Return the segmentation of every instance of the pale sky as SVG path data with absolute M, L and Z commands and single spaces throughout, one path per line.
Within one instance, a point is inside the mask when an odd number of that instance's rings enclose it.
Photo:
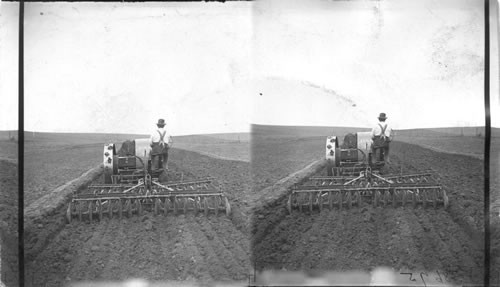
M 498 1 L 491 1 L 490 10 L 490 43 L 491 41 L 490 50 L 490 99 L 491 119 L 491 123 L 492 127 L 496 127 L 500 128 L 500 65 L 500 53 L 499 49 L 500 39 L 500 16 L 499 18 L 500 7 Z
M 380 112 L 385 112 L 395 128 L 405 128 L 468 125 L 484 125 L 484 53 L 483 0 L 420 1 L 406 0 L 370 1 L 344 1 L 308 0 L 278 1 L 257 1 L 253 12 L 255 77 L 262 82 L 262 94 L 255 103 L 254 122 L 260 124 L 270 123 L 295 125 L 360 126 L 373 125 Z M 270 112 L 269 106 L 273 106 L 275 112 Z M 497 118 L 496 125 L 500 126 Z
M 340 1 L 318 0 L 268 0 L 253 2 L 203 3 L 25 3 L 25 130 L 79 132 L 149 133 L 158 118 L 165 118 L 169 130 L 175 135 L 204 133 L 249 131 L 249 123 L 288 125 L 371 126 L 380 112 L 386 112 L 394 128 L 419 128 L 445 126 L 484 125 L 483 78 L 484 52 L 483 0 L 430 0 Z M 18 3 L 2 3 L 0 7 L 0 85 L 0 129 L 17 129 L 17 67 Z M 498 56 L 498 16 L 492 24 L 491 57 L 492 126 L 500 127 Z M 498 13 L 498 4 L 492 11 Z
M 0 130 L 18 130 L 18 58 L 19 8 L 19 3 L 5 2 L 0 2 Z
M 223 132 L 249 132 L 249 99 L 232 92 L 234 86 L 248 81 L 250 74 L 251 7 L 248 2 L 228 3 L 198 3 L 25 3 L 25 130 L 45 131 L 148 133 L 154 129 L 157 118 L 165 118 L 170 132 L 175 135 Z

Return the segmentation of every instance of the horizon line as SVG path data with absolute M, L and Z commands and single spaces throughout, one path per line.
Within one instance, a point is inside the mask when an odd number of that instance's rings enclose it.
M 42 131 L 24 130 L 24 132 L 33 133 L 56 133 L 79 134 L 106 134 L 129 135 L 147 135 L 146 133 L 142 134 L 141 133 L 127 132 L 91 132 L 83 131 L 79 132 L 69 131 Z M 370 129 L 370 127 L 350 126 L 335 126 L 313 125 L 295 125 L 261 124 L 250 124 L 250 126 L 268 126 L 289 127 L 293 127 L 326 128 L 349 128 L 366 129 Z M 401 130 L 424 129 L 454 128 L 486 128 L 483 124 L 482 126 L 446 126 L 426 127 L 422 127 L 400 128 L 393 130 Z M 251 133 L 251 131 L 237 131 L 235 132 L 211 132 L 203 133 L 181 134 L 177 134 L 176 136 L 198 135 L 213 134 L 242 134 Z M 19 132 L 19 130 L 0 130 L 0 132 Z M 496 129 L 500 128 L 500 127 L 490 127 Z
M 145 134 L 129 132 L 89 132 L 81 131 L 83 132 L 63 131 L 34 131 L 24 130 L 24 133 L 38 133 L 47 134 L 51 133 L 62 134 L 95 134 L 104 135 L 108 134 L 113 135 L 132 135 L 145 136 L 149 137 L 149 134 Z M 203 133 L 183 134 L 172 134 L 172 136 L 181 136 L 202 135 L 225 134 L 246 134 L 244 133 L 250 134 L 250 132 L 211 132 L 207 133 Z M 18 132 L 18 130 L 0 130 L 0 132 Z
M 250 125 L 259 126 L 273 126 L 294 127 L 303 127 L 324 128 L 352 128 L 367 129 L 371 129 L 371 127 L 349 126 L 339 126 L 331 125 L 333 126 L 317 125 L 294 125 L 262 124 L 252 124 Z M 476 126 L 470 125 L 472 126 L 447 126 L 425 127 L 419 127 L 403 128 L 393 129 L 396 130 L 402 130 L 421 129 L 428 129 L 449 128 L 485 128 L 485 126 L 484 125 Z M 500 128 L 500 127 L 491 127 L 494 128 Z

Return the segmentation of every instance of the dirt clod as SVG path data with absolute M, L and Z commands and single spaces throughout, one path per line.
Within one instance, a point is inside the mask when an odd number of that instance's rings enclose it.
M 64 255 L 63 260 L 67 262 L 68 262 L 72 261 L 73 257 L 73 256 L 69 254 L 65 254 L 67 255 Z
M 145 222 L 145 226 L 144 224 L 146 230 L 149 231 L 153 230 L 154 229 L 153 222 L 149 221 Z

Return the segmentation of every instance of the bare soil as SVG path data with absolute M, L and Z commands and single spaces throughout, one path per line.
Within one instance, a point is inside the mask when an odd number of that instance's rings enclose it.
M 437 173 L 450 198 L 450 207 L 446 210 L 420 207 L 376 208 L 368 205 L 350 210 L 326 210 L 312 214 L 295 212 L 290 216 L 285 208 L 286 194 L 274 202 L 261 207 L 254 215 L 252 233 L 252 258 L 258 270 L 270 269 L 279 270 L 304 270 L 310 272 L 330 270 L 340 271 L 355 270 L 369 271 L 378 266 L 387 266 L 399 270 L 426 270 L 443 274 L 449 282 L 457 284 L 482 284 L 484 266 L 483 161 L 472 157 L 438 152 L 402 142 L 394 142 L 391 147 L 391 163 L 384 172 L 398 172 L 409 173 L 432 169 Z M 254 192 L 259 193 L 272 183 L 292 170 L 302 168 L 308 162 L 322 158 L 324 150 L 324 137 L 316 138 L 285 137 L 277 138 L 262 136 L 256 138 L 252 144 Z M 325 170 L 319 173 L 325 175 Z M 255 158 L 255 151 L 259 152 Z
M 250 271 L 250 249 L 248 237 L 249 218 L 245 204 L 245 195 L 250 187 L 249 164 L 244 162 L 219 160 L 198 154 L 172 148 L 169 161 L 170 173 L 175 174 L 184 173 L 184 180 L 210 176 L 216 178 L 230 201 L 233 209 L 233 216 L 227 217 L 223 214 L 205 216 L 201 214 L 195 215 L 191 214 L 163 217 L 147 213 L 141 217 L 136 216 L 120 220 L 116 218 L 91 223 L 74 221 L 70 224 L 64 224 L 65 207 L 44 218 L 40 218 L 30 226 L 34 228 L 26 232 L 40 236 L 30 236 L 32 242 L 26 242 L 27 250 L 34 250 L 27 254 L 26 267 L 27 286 L 38 286 L 43 283 L 49 286 L 60 286 L 70 282 L 94 280 L 122 280 L 130 278 L 142 278 L 150 280 L 171 280 L 188 281 L 192 280 L 211 281 L 245 281 Z M 43 248 L 32 248 L 39 240 L 50 238 Z M 60 226 L 55 230 L 50 226 Z
M 172 149 L 170 165 L 172 172 L 183 172 L 191 178 L 210 176 L 217 178 L 230 200 L 234 212 L 230 219 L 224 216 L 180 215 L 176 217 L 156 217 L 151 214 L 127 219 L 105 219 L 101 222 L 64 224 L 65 207 L 29 223 L 25 235 L 34 234 L 32 242 L 26 242 L 26 286 L 60 286 L 66 283 L 84 280 L 120 280 L 133 277 L 162 280 L 245 280 L 254 265 L 258 269 L 270 268 L 292 270 L 370 270 L 376 266 L 385 265 L 400 270 L 438 270 L 451 282 L 458 284 L 482 284 L 483 260 L 483 163 L 480 159 L 456 154 L 464 151 L 458 140 L 454 142 L 454 154 L 442 153 L 405 143 L 394 142 L 391 148 L 392 163 L 387 171 L 409 172 L 432 168 L 438 173 L 450 197 L 450 209 L 376 208 L 366 206 L 360 209 L 324 211 L 320 214 L 287 214 L 282 195 L 267 194 L 280 191 L 271 187 L 282 179 L 324 156 L 324 132 L 303 136 L 299 132 L 290 137 L 289 130 L 275 137 L 273 128 L 265 132 L 253 130 L 251 148 L 252 164 L 240 161 L 216 159 L 186 150 Z M 102 137 L 76 136 L 73 143 L 62 143 L 50 134 L 40 142 L 27 142 L 25 153 L 25 206 L 95 166 L 102 158 Z M 491 216 L 491 232 L 492 284 L 500 284 L 500 238 L 500 218 Z M 245 153 L 239 150 L 236 155 L 226 153 L 228 149 L 202 150 L 194 139 L 182 147 L 234 159 L 244 159 Z M 497 163 L 492 162 L 492 202 L 499 197 L 498 148 L 496 150 Z M 449 149 L 449 143 L 439 144 L 444 138 L 436 137 L 429 142 L 436 148 Z M 483 142 L 469 140 L 476 154 Z M 271 203 L 260 201 L 264 197 L 279 198 Z
M 17 143 L 6 141 L 0 141 L 0 147 L 1 151 L 0 156 L 8 160 L 0 160 L 0 245 L 1 265 L 0 269 L 1 273 L 1 281 L 8 286 L 17 286 L 19 281 L 18 243 L 18 176 L 17 153 Z
M 490 267 L 490 285 L 500 285 L 500 137 L 493 137 L 491 142 L 490 161 L 490 228 Z
M 188 136 L 183 136 L 175 137 L 173 145 L 176 148 L 193 151 L 220 159 L 250 162 L 250 133 L 235 133 L 233 134 L 216 134 L 210 135 Z
M 249 142 L 229 142 L 231 143 L 204 144 L 192 143 L 194 144 L 186 143 L 176 143 L 175 146 L 176 148 L 181 149 L 192 151 L 215 158 L 226 160 L 242 161 L 246 162 L 250 162 Z
M 417 145 L 440 152 L 456 154 L 466 155 L 480 159 L 484 159 L 484 137 L 474 136 L 466 136 L 443 134 L 435 133 L 427 136 L 409 135 L 404 135 L 398 136 L 396 133 L 397 140 L 408 143 Z
M 103 144 L 98 143 L 94 144 L 74 145 L 62 145 L 51 147 L 45 147 L 38 145 L 30 145 L 28 142 L 25 147 L 24 178 L 24 189 L 25 193 L 24 200 L 24 206 L 26 207 L 33 203 L 34 201 L 68 181 L 79 176 L 86 171 L 102 162 L 102 156 Z
M 251 146 L 252 162 L 252 194 L 259 194 L 263 189 L 272 185 L 281 179 L 298 170 L 302 169 L 312 162 L 324 158 L 324 146 L 325 136 L 307 138 L 293 137 L 278 137 L 263 135 L 257 135 L 253 137 Z

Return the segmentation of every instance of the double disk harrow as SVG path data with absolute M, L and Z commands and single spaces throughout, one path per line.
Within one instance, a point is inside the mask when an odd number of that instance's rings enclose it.
M 217 215 L 220 211 L 229 215 L 231 211 L 229 201 L 218 187 L 214 185 L 212 179 L 207 179 L 177 182 L 171 182 L 163 184 L 147 176 L 145 180 L 141 179 L 135 184 L 98 184 L 89 186 L 87 192 L 74 195 L 67 209 L 66 217 L 69 223 L 74 217 L 81 221 L 86 220 L 102 220 L 104 216 L 110 218 L 117 217 L 121 219 L 124 215 L 130 217 L 135 214 L 140 215 L 146 211 L 151 211 L 156 215 L 172 215 L 191 212 L 197 213 L 201 212 L 208 216 L 212 213 Z
M 74 194 L 67 208 L 66 217 L 69 223 L 75 218 L 81 221 L 86 220 L 92 221 L 98 219 L 128 216 L 139 215 L 146 211 L 150 211 L 157 215 L 172 215 L 189 212 L 209 214 L 223 212 L 230 216 L 231 210 L 229 202 L 219 186 L 215 184 L 212 178 L 192 180 L 185 181 L 183 175 L 179 181 L 160 182 L 159 177 L 164 171 L 160 169 L 153 169 L 152 165 L 151 150 L 149 139 L 137 139 L 124 142 L 118 152 L 114 143 L 104 145 L 103 154 L 104 184 L 91 184 L 85 192 Z
M 340 209 L 355 206 L 360 207 L 364 204 L 370 204 L 374 206 L 391 206 L 395 207 L 409 205 L 415 206 L 419 205 L 436 207 L 441 206 L 448 207 L 448 198 L 445 191 L 440 184 L 436 182 L 435 175 L 431 172 L 413 174 L 396 174 L 383 176 L 365 166 L 365 170 L 361 171 L 358 176 L 322 176 L 310 177 L 302 184 L 294 186 L 288 197 L 287 208 L 290 213 L 294 210 L 314 212 L 312 210 L 321 210 L 325 208 L 333 209 L 334 207 Z

